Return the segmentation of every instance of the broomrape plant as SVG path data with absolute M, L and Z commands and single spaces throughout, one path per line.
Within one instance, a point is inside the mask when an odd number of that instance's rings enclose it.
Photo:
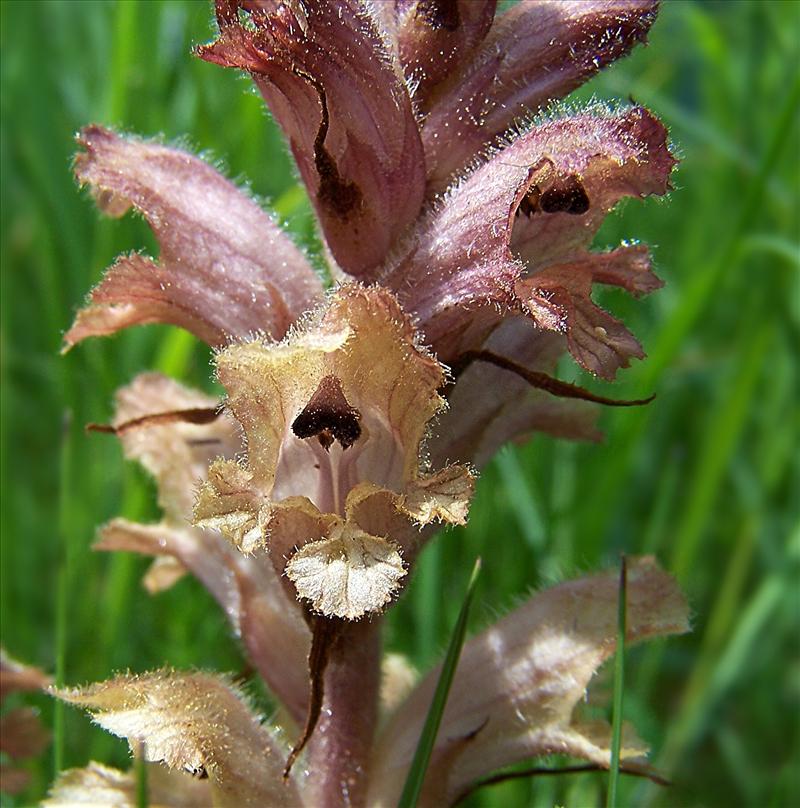
M 157 805 L 394 805 L 401 791 L 439 674 L 434 671 L 416 685 L 407 664 L 381 650 L 382 614 L 402 592 L 422 548 L 440 524 L 465 524 L 478 471 L 502 444 L 537 431 L 575 439 L 595 438 L 595 404 L 641 404 L 602 398 L 551 376 L 565 350 L 586 370 L 608 380 L 644 351 L 624 325 L 591 301 L 594 283 L 616 285 L 638 296 L 660 287 L 644 246 L 626 245 L 602 254 L 588 248 L 604 218 L 622 198 L 665 194 L 674 163 L 663 124 L 640 105 L 531 118 L 644 39 L 657 11 L 653 0 L 520 2 L 499 16 L 491 0 L 364 2 L 356 0 L 216 0 L 217 40 L 196 50 L 202 59 L 249 73 L 286 136 L 319 222 L 334 286 L 327 291 L 303 254 L 260 207 L 208 164 L 186 152 L 93 125 L 80 132 L 75 171 L 106 214 L 119 217 L 132 207 L 148 220 L 161 247 L 158 261 L 135 252 L 117 259 L 65 335 L 65 347 L 137 324 L 163 322 L 185 328 L 215 348 L 216 374 L 227 396 L 221 401 L 149 372 L 119 391 L 111 430 L 157 480 L 163 520 L 146 526 L 117 518 L 102 528 L 97 548 L 154 555 L 144 583 L 154 593 L 191 571 L 223 607 L 251 662 L 281 706 L 279 727 L 256 716 L 237 686 L 221 675 L 162 670 L 57 692 L 153 762 L 148 799 Z M 564 583 L 537 595 L 464 645 L 420 800 L 426 805 L 448 805 L 497 767 L 556 752 L 609 766 L 609 727 L 572 716 L 596 669 L 615 651 L 617 576 L 610 572 Z M 674 582 L 650 558 L 629 565 L 627 626 L 630 642 L 687 630 L 687 607 Z M 46 804 L 136 804 L 135 777 L 95 764 L 61 774 Z M 644 771 L 645 745 L 626 730 L 621 756 L 630 770 Z

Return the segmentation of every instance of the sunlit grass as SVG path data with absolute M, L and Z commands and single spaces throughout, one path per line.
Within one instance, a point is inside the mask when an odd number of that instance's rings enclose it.
M 625 398 L 657 392 L 649 408 L 604 413 L 605 444 L 570 445 L 537 436 L 525 447 L 507 447 L 483 475 L 469 527 L 446 533 L 423 554 L 421 570 L 389 621 L 387 645 L 426 669 L 443 653 L 463 599 L 463 582 L 476 555 L 484 557 L 473 608 L 473 628 L 506 610 L 532 589 L 635 553 L 654 552 L 678 577 L 693 603 L 694 633 L 627 652 L 624 714 L 653 746 L 653 762 L 675 782 L 669 790 L 623 776 L 618 783 L 618 805 L 790 805 L 800 803 L 797 656 L 800 565 L 800 420 L 796 347 L 800 338 L 800 253 L 798 249 L 798 79 L 800 16 L 797 2 L 665 2 L 649 45 L 581 90 L 580 98 L 634 98 L 662 115 L 683 158 L 669 201 L 628 202 L 603 228 L 596 243 L 603 248 L 633 237 L 650 244 L 666 288 L 641 302 L 611 291 L 603 298 L 640 338 L 651 357 L 622 373 L 612 393 Z M 204 1 L 0 2 L 2 223 L 2 455 L 2 642 L 13 655 L 55 672 L 69 684 L 104 678 L 119 667 L 140 671 L 166 664 L 241 671 L 242 657 L 219 609 L 193 580 L 151 599 L 139 585 L 145 559 L 90 552 L 95 526 L 116 515 L 145 520 L 157 517 L 152 483 L 124 461 L 114 439 L 82 432 L 85 422 L 108 420 L 113 391 L 142 370 L 156 368 L 210 390 L 209 352 L 188 335 L 159 327 L 134 329 L 107 340 L 89 341 L 60 358 L 60 338 L 82 298 L 119 251 L 156 248 L 142 220 L 101 221 L 90 199 L 76 189 L 70 171 L 74 131 L 91 120 L 188 143 L 223 160 L 230 177 L 246 179 L 316 257 L 319 253 L 309 210 L 279 135 L 245 80 L 189 56 L 191 46 L 210 37 L 210 12 Z M 586 806 L 603 804 L 607 775 L 578 774 L 504 782 L 471 797 L 472 806 Z M 58 766 L 83 765 L 91 758 L 126 767 L 127 748 L 69 709 L 57 721 Z M 587 710 L 610 718 L 611 668 L 596 681 Z M 31 764 L 34 782 L 20 805 L 36 801 L 52 779 L 54 759 Z M 610 392 L 565 362 L 562 375 Z M 38 703 L 51 726 L 55 706 L 43 698 Z

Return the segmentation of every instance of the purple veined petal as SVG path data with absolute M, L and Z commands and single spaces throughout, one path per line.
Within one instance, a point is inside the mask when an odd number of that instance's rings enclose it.
M 565 334 L 569 343 L 573 322 L 582 331 L 587 324 L 597 341 L 604 343 L 603 328 L 618 350 L 612 358 L 589 362 L 587 350 L 575 350 L 575 357 L 586 368 L 607 378 L 641 349 L 623 339 L 609 314 L 597 315 L 589 296 L 592 280 L 630 286 L 636 294 L 654 288 L 659 282 L 642 267 L 641 247 L 613 254 L 616 267 L 608 257 L 596 257 L 585 251 L 604 218 L 622 197 L 666 193 L 675 161 L 668 149 L 666 129 L 645 108 L 635 107 L 623 111 L 587 113 L 543 122 L 498 153 L 447 193 L 419 227 L 412 249 L 383 279 L 384 284 L 395 290 L 404 309 L 415 312 L 424 337 L 444 362 L 457 363 L 461 353 L 479 347 L 507 313 L 527 313 L 540 328 Z M 582 268 L 592 262 L 597 273 L 580 271 L 566 287 L 546 278 L 552 267 L 577 259 Z M 532 290 L 542 288 L 543 294 L 536 296 Z
M 397 36 L 400 57 L 407 77 L 414 88 L 414 101 L 425 109 L 429 109 L 436 101 L 434 88 L 448 76 L 458 70 L 468 62 L 474 51 L 482 42 L 492 24 L 497 4 L 497 0 L 458 0 L 454 2 L 438 0 L 416 0 L 398 9 L 398 27 Z
M 334 258 L 343 270 L 366 281 L 372 278 L 387 254 L 418 216 L 424 194 L 425 176 L 423 151 L 408 92 L 389 37 L 381 24 L 384 15 L 374 15 L 370 5 L 352 0 L 317 0 L 313 3 L 244 3 L 239 0 L 217 0 L 218 40 L 197 50 L 202 59 L 247 71 L 252 76 L 288 140 Z M 249 13 L 248 24 L 239 19 L 240 9 Z
M 258 205 L 207 163 L 183 151 L 152 142 L 121 136 L 99 126 L 84 128 L 78 140 L 85 150 L 76 157 L 75 171 L 80 183 L 90 185 L 101 208 L 116 218 L 133 206 L 146 217 L 160 244 L 159 262 L 137 254 L 120 257 L 93 292 L 65 337 L 65 349 L 90 336 L 104 335 L 141 323 L 163 322 L 181 326 L 214 347 L 254 333 L 264 333 L 280 339 L 303 312 L 312 307 L 321 294 L 321 284 L 302 253 Z
M 497 18 L 469 67 L 437 91 L 436 103 L 424 122 L 422 132 L 431 190 L 440 190 L 448 184 L 451 175 L 464 168 L 517 120 L 543 109 L 552 101 L 562 98 L 611 62 L 625 55 L 639 42 L 643 42 L 657 14 L 658 0 L 522 0 Z
M 472 783 L 498 769 L 531 757 L 564 753 L 608 767 L 610 758 L 610 726 L 582 723 L 573 714 L 597 668 L 614 653 L 617 627 L 618 571 L 611 571 L 559 584 L 540 593 L 465 644 L 450 691 L 419 806 L 451 805 Z M 395 805 L 417 743 L 439 675 L 438 668 L 426 676 L 388 720 L 377 740 L 369 805 Z M 628 559 L 627 639 L 629 643 L 689 631 L 688 606 L 675 581 L 650 557 Z M 623 758 L 642 755 L 647 747 L 630 737 L 623 742 Z

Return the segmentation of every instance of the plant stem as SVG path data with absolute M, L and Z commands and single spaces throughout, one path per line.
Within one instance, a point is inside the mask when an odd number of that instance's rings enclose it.
M 329 652 L 329 659 L 324 677 L 324 700 L 319 720 L 308 746 L 307 766 L 312 796 L 309 804 L 335 808 L 342 806 L 357 808 L 365 805 L 367 785 L 369 754 L 377 721 L 380 684 L 381 620 L 366 620 L 344 625 Z

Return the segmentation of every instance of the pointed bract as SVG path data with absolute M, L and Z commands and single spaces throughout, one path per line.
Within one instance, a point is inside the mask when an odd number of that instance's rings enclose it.
M 178 417 L 166 424 L 141 422 L 141 426 L 124 430 L 119 435 L 126 457 L 138 461 L 156 480 L 158 487 L 158 501 L 168 520 L 176 526 L 185 527 L 192 513 L 194 490 L 199 479 L 205 476 L 207 466 L 211 459 L 220 455 L 232 456 L 242 448 L 238 425 L 228 414 L 221 412 L 216 419 L 206 424 L 187 423 Z M 116 409 L 112 425 L 118 428 L 132 422 L 162 413 L 202 409 L 213 410 L 221 406 L 218 399 L 187 387 L 159 373 L 142 373 L 129 384 L 116 392 Z
M 465 644 L 439 730 L 420 806 L 450 805 L 472 783 L 495 770 L 527 758 L 555 754 L 582 758 L 602 766 L 610 765 L 610 727 L 581 723 L 572 715 L 596 670 L 614 651 L 617 626 L 618 572 L 613 571 L 561 584 L 544 591 Z M 440 671 L 432 671 L 390 718 L 378 739 L 374 761 L 370 805 L 395 805 L 418 740 Z M 688 607 L 674 580 L 660 569 L 651 557 L 628 560 L 627 643 L 688 631 Z M 641 756 L 647 749 L 629 732 L 623 744 L 625 756 Z
M 237 808 L 275 804 L 300 804 L 300 799 L 294 781 L 281 779 L 283 750 L 251 711 L 239 692 L 222 677 L 203 673 L 177 674 L 166 670 L 142 675 L 120 675 L 110 680 L 83 688 L 56 690 L 55 695 L 65 701 L 88 709 L 96 723 L 114 734 L 127 739 L 134 752 L 141 743 L 146 761 L 164 762 L 170 768 L 209 778 L 215 797 L 215 804 Z

